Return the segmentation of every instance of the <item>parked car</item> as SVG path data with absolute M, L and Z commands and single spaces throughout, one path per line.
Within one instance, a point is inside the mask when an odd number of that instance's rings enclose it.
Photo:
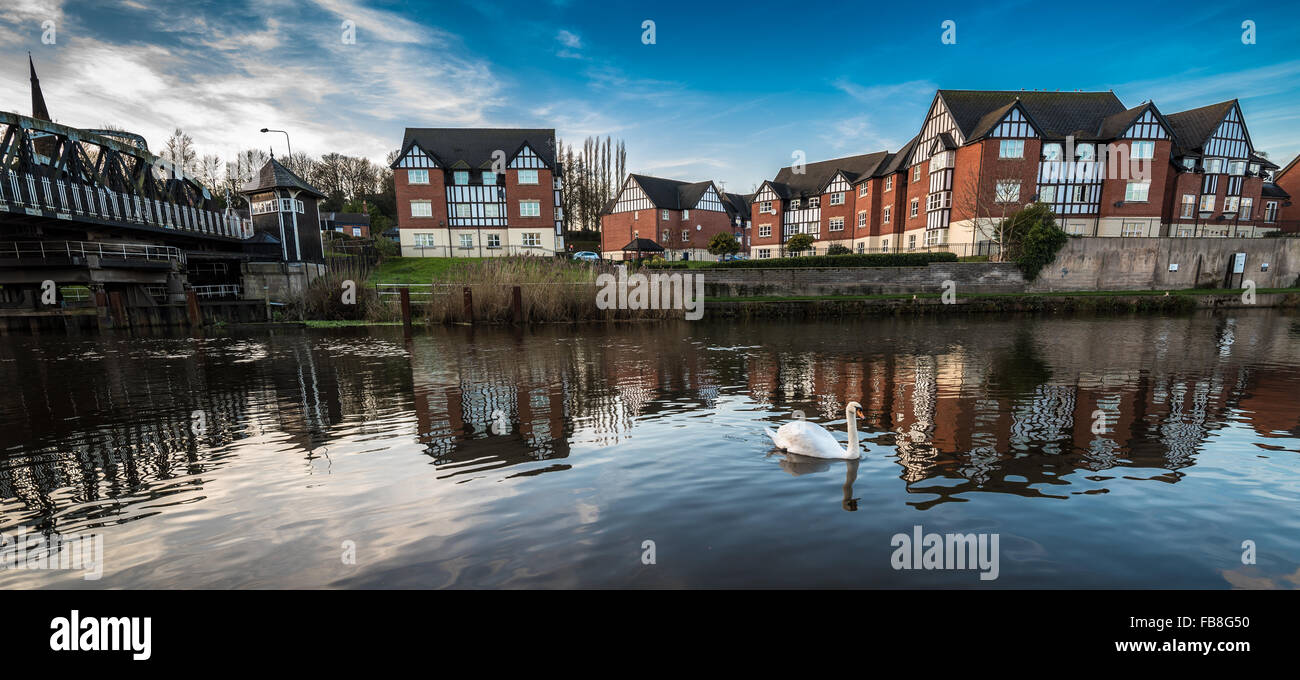
M 574 252 L 571 259 L 578 260 L 582 260 L 592 262 L 599 262 L 601 258 L 598 253 L 587 251 Z
M 748 256 L 743 254 L 734 254 L 724 258 L 724 261 L 749 260 Z

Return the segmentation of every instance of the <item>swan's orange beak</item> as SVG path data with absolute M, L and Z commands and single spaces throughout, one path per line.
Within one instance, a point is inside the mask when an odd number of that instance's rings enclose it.
M 861 408 L 857 408 L 856 410 L 855 408 L 855 414 L 857 418 L 863 419 L 865 418 L 865 414 Z

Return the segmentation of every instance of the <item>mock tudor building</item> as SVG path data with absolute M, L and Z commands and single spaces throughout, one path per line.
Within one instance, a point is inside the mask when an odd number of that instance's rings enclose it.
M 665 260 L 692 260 L 717 259 L 707 252 L 709 242 L 717 233 L 734 233 L 745 248 L 744 238 L 749 226 L 749 198 L 726 192 L 714 181 L 687 182 L 630 173 L 616 195 L 601 214 L 601 256 L 605 259 L 632 259 L 634 251 L 623 250 L 636 239 L 649 240 L 663 248 Z
M 272 157 L 268 160 L 251 180 L 242 187 L 240 192 L 248 200 L 255 235 L 252 246 L 259 254 L 286 262 L 322 263 L 324 256 L 319 225 L 318 202 L 325 198 L 323 192 L 309 184 Z
M 483 257 L 506 255 L 550 255 L 563 250 L 562 172 L 557 162 L 554 129 L 407 128 L 399 155 L 393 164 L 400 244 L 402 256 Z
M 1128 108 L 1111 92 L 1065 92 L 938 90 L 922 123 L 920 133 L 896 152 L 879 152 L 785 168 L 759 188 L 754 197 L 751 255 L 758 258 L 783 256 L 785 240 L 798 232 L 813 235 L 818 253 L 837 242 L 859 253 L 939 249 L 965 254 L 989 254 L 994 248 L 994 227 L 1002 218 L 1035 201 L 1051 206 L 1063 231 L 1082 236 L 1259 236 L 1276 229 L 1276 215 L 1268 212 L 1272 198 L 1264 200 L 1264 180 L 1277 166 L 1255 152 L 1237 100 L 1165 115 L 1152 101 Z

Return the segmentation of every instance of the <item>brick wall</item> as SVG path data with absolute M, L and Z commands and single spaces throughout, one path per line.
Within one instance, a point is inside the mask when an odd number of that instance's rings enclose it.
M 1253 280 L 1258 288 L 1280 288 L 1293 286 L 1300 275 L 1300 239 L 1288 238 L 1083 238 L 1070 240 L 1058 255 L 1056 261 L 1044 269 L 1029 288 L 1033 291 L 1108 290 L 1139 290 L 1225 287 L 1227 274 L 1235 252 L 1247 253 L 1244 278 Z M 1169 271 L 1171 263 L 1179 265 L 1176 272 Z M 1261 271 L 1262 264 L 1269 264 L 1268 271 Z

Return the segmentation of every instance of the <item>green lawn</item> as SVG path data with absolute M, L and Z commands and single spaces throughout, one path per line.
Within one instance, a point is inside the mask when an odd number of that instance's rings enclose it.
M 434 257 L 394 257 L 386 259 L 375 269 L 370 278 L 370 284 L 385 283 L 424 284 L 430 283 L 435 277 L 446 273 L 457 263 L 464 263 L 468 258 Z

